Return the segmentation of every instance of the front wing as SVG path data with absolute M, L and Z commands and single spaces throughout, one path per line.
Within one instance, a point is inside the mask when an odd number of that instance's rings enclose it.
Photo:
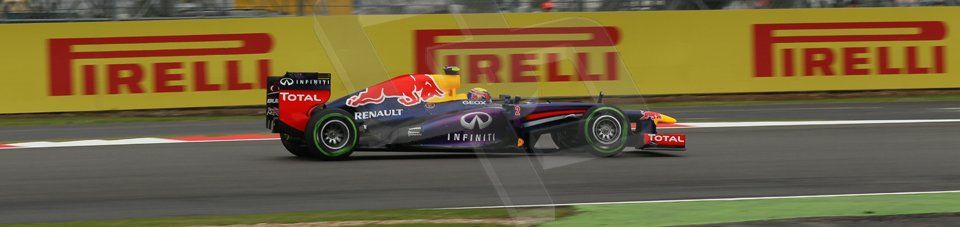
M 643 143 L 636 148 L 643 150 L 660 151 L 686 151 L 686 134 L 656 134 L 646 133 L 642 135 Z

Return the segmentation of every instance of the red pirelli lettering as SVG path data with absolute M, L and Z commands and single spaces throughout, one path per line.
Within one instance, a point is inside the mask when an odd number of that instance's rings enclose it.
M 621 38 L 619 30 L 615 27 L 604 27 L 564 27 L 542 28 L 501 28 L 416 30 L 415 34 L 416 39 L 414 63 L 418 72 L 433 73 L 438 65 L 437 60 L 445 60 L 447 65 L 456 65 L 461 62 L 457 55 L 440 56 L 438 52 L 442 50 L 484 50 L 538 48 L 614 47 L 618 44 Z M 598 53 L 594 56 L 602 58 L 607 61 L 606 65 L 595 67 L 608 72 L 604 74 L 590 72 L 588 63 L 590 54 L 585 52 L 577 52 L 573 56 L 575 75 L 566 75 L 559 72 L 560 56 L 556 53 L 537 54 L 533 53 L 520 53 L 506 54 L 502 57 L 496 54 L 464 54 L 468 78 L 471 83 L 486 82 L 490 83 L 509 82 L 537 82 L 542 79 L 549 81 L 569 81 L 573 79 L 586 80 L 617 80 L 618 60 L 616 52 Z M 440 37 L 514 36 L 512 35 L 584 35 L 588 38 L 563 40 L 480 41 L 439 42 Z M 535 65 L 529 63 L 543 61 L 544 65 Z M 501 76 L 507 76 L 502 81 Z
M 159 36 L 115 37 L 78 38 L 61 38 L 48 40 L 49 50 L 49 95 L 54 96 L 73 95 L 73 79 L 72 72 L 74 60 L 157 57 L 197 56 L 262 54 L 270 52 L 273 46 L 272 38 L 266 33 L 245 33 L 241 34 L 216 34 L 194 35 Z M 109 51 L 74 51 L 75 47 L 89 45 L 175 43 L 216 42 L 219 41 L 239 41 L 240 45 L 235 47 L 188 48 L 182 49 L 115 50 Z M 108 79 L 117 79 L 117 81 L 108 81 L 108 90 L 110 94 L 116 94 L 122 85 L 134 93 L 143 92 L 141 83 L 144 71 L 140 65 L 119 64 L 121 65 L 107 65 Z M 182 89 L 181 86 L 166 84 L 172 81 L 183 79 L 181 74 L 170 74 L 165 71 L 179 68 L 182 64 L 181 65 L 171 64 L 159 64 L 160 68 L 155 71 L 160 77 L 155 79 L 159 84 L 155 89 L 159 92 L 174 92 Z M 93 79 L 93 67 L 84 66 L 85 94 L 94 94 L 95 87 L 89 85 Z M 237 81 L 232 81 L 228 86 L 232 89 L 250 88 L 251 85 Z M 198 90 L 216 89 L 217 88 L 197 78 Z M 201 71 L 206 65 L 199 62 L 194 64 L 194 71 Z M 205 73 L 195 73 L 194 77 L 205 77 Z M 260 74 L 269 73 L 261 67 Z M 130 75 L 121 75 L 125 73 Z
M 918 41 L 942 41 L 946 35 L 946 24 L 941 21 L 905 21 L 903 22 L 862 22 L 814 23 L 757 24 L 753 26 L 753 77 L 775 77 L 774 60 L 775 44 L 804 43 L 865 42 L 876 42 L 882 46 L 883 42 Z M 781 51 L 781 70 L 783 76 L 794 76 L 794 53 L 802 54 L 801 63 L 805 76 L 820 75 L 835 75 L 834 67 L 840 67 L 839 71 L 845 75 L 869 75 L 873 69 L 875 74 L 890 74 L 905 73 L 910 74 L 943 73 L 945 68 L 941 63 L 946 57 L 942 46 L 931 46 L 929 56 L 933 65 L 926 67 L 919 65 L 918 46 L 909 46 L 904 49 L 903 69 L 892 67 L 889 46 L 873 47 L 849 47 L 836 50 L 822 47 L 802 48 L 798 52 L 788 48 Z M 775 33 L 785 31 L 800 31 L 835 30 L 855 30 L 857 29 L 913 29 L 917 32 L 910 32 L 891 34 L 812 35 L 781 36 Z

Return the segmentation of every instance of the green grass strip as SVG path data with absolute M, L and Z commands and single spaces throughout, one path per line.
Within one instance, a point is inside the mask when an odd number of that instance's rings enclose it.
M 20 226 L 41 227 L 49 227 L 124 226 L 148 226 L 187 226 L 210 225 L 252 224 L 265 223 L 295 223 L 341 221 L 398 220 L 426 219 L 430 220 L 445 219 L 486 219 L 520 217 L 537 218 L 564 217 L 573 214 L 573 209 L 569 207 L 560 207 L 556 208 L 525 208 L 512 211 L 505 209 L 479 209 L 457 210 L 416 210 L 412 209 L 392 210 L 346 211 L 326 211 L 268 214 L 238 215 L 192 216 L 157 218 L 145 218 L 118 220 L 81 221 L 71 222 L 0 225 L 6 227 Z M 461 225 L 440 224 L 440 226 L 465 226 Z M 466 226 L 496 226 L 486 224 Z M 419 226 L 424 224 L 415 224 Z
M 891 195 L 879 195 L 817 198 L 796 198 L 753 200 L 685 202 L 607 205 L 589 205 L 575 206 L 578 214 L 547 223 L 542 226 L 592 226 L 599 225 L 622 226 L 665 226 L 707 224 L 809 217 L 856 216 L 937 213 L 960 212 L 960 193 L 939 193 L 937 194 Z

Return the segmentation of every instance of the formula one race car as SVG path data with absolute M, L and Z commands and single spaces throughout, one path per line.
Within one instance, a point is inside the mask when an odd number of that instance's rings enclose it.
M 627 147 L 649 150 L 685 151 L 685 134 L 657 134 L 656 124 L 660 122 L 673 123 L 675 119 L 650 111 L 630 110 L 626 111 L 602 103 L 602 93 L 597 103 L 561 102 L 539 103 L 505 95 L 495 102 L 484 89 L 473 89 L 467 94 L 458 94 L 460 75 L 407 74 L 399 76 L 329 102 L 331 84 L 330 73 L 288 73 L 281 77 L 268 77 L 266 123 L 268 129 L 280 134 L 282 143 L 287 150 L 297 156 L 333 160 L 346 158 L 354 151 L 482 151 L 515 152 L 550 152 L 560 150 L 585 151 L 601 157 L 617 156 Z M 556 149 L 533 148 L 543 136 L 555 141 Z

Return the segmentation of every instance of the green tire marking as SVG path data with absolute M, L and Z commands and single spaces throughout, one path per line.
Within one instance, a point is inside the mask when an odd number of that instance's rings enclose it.
M 357 129 L 352 119 L 340 113 L 329 113 L 320 118 L 315 126 L 313 130 L 312 136 L 314 139 L 314 144 L 318 151 L 329 157 L 336 157 L 345 153 L 352 150 L 355 145 L 357 140 Z M 319 128 L 323 122 L 332 117 L 340 117 L 347 120 L 347 122 L 353 130 L 352 131 L 352 141 L 346 146 L 338 150 L 331 152 L 326 152 L 319 143 L 320 142 L 317 133 L 319 133 Z
M 625 146 L 628 132 L 625 129 L 625 125 L 621 121 L 621 144 L 613 149 L 604 149 L 596 145 L 591 138 L 592 138 L 589 122 L 595 117 L 595 113 L 605 110 L 610 110 L 620 115 L 621 119 L 626 119 L 625 115 L 620 111 L 616 108 L 604 106 L 596 109 L 589 115 L 585 122 L 584 131 L 587 138 L 587 141 L 594 149 L 606 154 L 613 153 L 621 149 Z

